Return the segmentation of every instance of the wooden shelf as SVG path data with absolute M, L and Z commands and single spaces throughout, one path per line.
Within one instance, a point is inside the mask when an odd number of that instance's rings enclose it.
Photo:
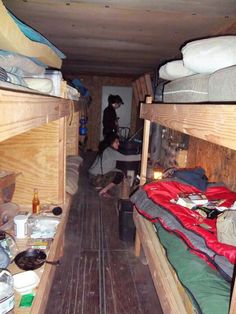
M 157 122 L 162 125 L 189 135 L 203 139 L 210 142 L 236 150 L 236 103 L 228 104 L 178 104 L 171 104 L 153 103 L 151 104 L 142 104 L 141 106 L 140 117 L 154 122 Z
M 41 204 L 55 204 L 52 206 L 61 206 L 63 210 L 62 220 L 58 227 L 57 232 L 49 251 L 48 260 L 56 260 L 61 256 L 63 247 L 64 232 L 69 211 L 71 198 L 66 194 L 65 187 L 67 145 L 69 153 L 74 154 L 78 153 L 79 106 L 78 102 L 62 98 L 50 96 L 28 91 L 17 90 L 13 90 L 6 88 L 0 88 L 0 169 L 5 170 L 9 170 L 21 175 L 17 175 L 16 186 L 12 201 L 20 205 L 22 210 L 29 208 L 32 200 L 32 191 L 36 186 L 39 190 L 39 195 Z M 46 264 L 38 270 L 41 278 L 32 307 L 28 309 L 21 309 L 16 305 L 13 313 L 43 313 L 45 309 L 56 266 Z M 13 272 L 21 272 L 14 263 L 10 267 Z M 26 242 L 25 245 L 20 247 L 22 251 L 26 248 Z M 70 141 L 66 139 L 69 132 Z M 20 296 L 18 296 L 16 301 L 19 302 Z
M 0 89 L 0 142 L 14 136 L 38 127 L 59 119 L 63 117 L 72 115 L 74 112 L 78 111 L 78 104 L 71 100 L 50 96 L 34 93 L 19 91 Z
M 35 270 L 40 278 L 40 282 L 38 288 L 35 289 L 36 294 L 31 308 L 19 308 L 20 298 L 21 300 L 21 295 L 16 292 L 16 304 L 14 310 L 14 314 L 24 314 L 28 313 L 39 314 L 44 313 L 46 307 L 51 285 L 56 268 L 57 267 L 61 267 L 60 265 L 58 266 L 45 263 L 43 266 Z M 48 252 L 47 257 L 47 261 L 59 261 L 63 253 L 64 240 L 64 236 L 65 228 L 67 223 L 72 197 L 67 193 L 66 203 L 62 206 L 63 212 L 61 216 L 61 220 L 57 228 L 57 232 Z M 20 250 L 24 251 L 27 247 L 27 239 L 17 240 L 17 244 Z M 21 268 L 20 270 L 13 262 L 9 268 L 12 274 L 22 272 Z

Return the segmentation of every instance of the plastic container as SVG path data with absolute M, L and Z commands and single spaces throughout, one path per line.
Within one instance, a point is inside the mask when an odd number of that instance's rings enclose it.
M 14 293 L 14 289 L 13 278 L 11 274 L 8 270 L 2 269 L 0 269 L 0 313 L 3 314 L 7 313 L 13 309 L 15 302 Z
M 133 220 L 133 205 L 131 201 L 129 200 L 120 199 L 118 202 L 119 218 L 119 239 L 123 241 L 132 242 L 134 242 L 135 238 L 135 231 L 136 229 Z
M 18 238 L 25 238 L 27 235 L 27 224 L 28 216 L 26 215 L 16 215 L 14 219 L 14 227 L 15 237 Z
M 14 283 L 14 288 L 18 293 L 23 294 L 27 294 L 32 292 L 32 290 L 38 286 L 40 280 L 37 274 L 33 271 L 29 271 L 31 270 L 27 271 L 13 275 Z

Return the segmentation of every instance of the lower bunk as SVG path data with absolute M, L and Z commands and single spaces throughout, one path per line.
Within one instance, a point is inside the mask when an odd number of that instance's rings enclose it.
M 164 313 L 183 314 L 197 313 L 220 314 L 228 313 L 229 311 L 231 285 L 205 262 L 190 252 L 187 246 L 182 240 L 172 233 L 168 232 L 162 227 L 160 223 L 153 223 L 144 218 L 134 209 L 134 222 L 137 230 L 136 237 L 136 250 L 138 246 L 137 242 L 141 242 L 150 270 L 157 293 Z

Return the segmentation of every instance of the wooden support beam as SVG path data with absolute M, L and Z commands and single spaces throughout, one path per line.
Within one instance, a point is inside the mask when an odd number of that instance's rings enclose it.
M 146 85 L 148 95 L 150 95 L 153 99 L 154 97 L 154 96 L 152 84 L 150 74 L 145 74 L 144 77 Z
M 137 86 L 136 82 L 134 82 L 132 83 L 133 91 L 133 97 L 136 104 L 136 107 L 138 107 L 140 101 L 139 98 Z
M 142 152 L 141 167 L 140 184 L 140 185 L 144 185 L 146 181 L 147 166 L 148 156 L 148 150 L 150 131 L 150 121 L 148 120 L 144 120 L 144 124 L 143 139 Z
M 147 96 L 148 92 L 146 84 L 145 77 L 143 76 L 139 78 L 142 91 L 143 99 L 142 101 L 145 101 L 145 97 Z
M 143 97 L 141 84 L 139 79 L 138 78 L 135 82 L 136 84 L 138 93 L 139 101 L 142 102 L 144 101 L 144 97 Z
M 203 139 L 210 142 L 236 150 L 236 126 L 234 117 L 236 116 L 236 106 L 232 104 L 209 104 L 205 105 L 201 104 L 169 104 L 142 104 L 140 113 L 140 117 L 143 118 L 160 123 L 162 125 L 180 132 Z

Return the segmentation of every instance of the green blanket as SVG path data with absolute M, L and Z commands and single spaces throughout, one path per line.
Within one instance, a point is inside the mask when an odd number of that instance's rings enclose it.
M 172 233 L 166 231 L 159 223 L 155 223 L 156 231 L 161 242 L 166 251 L 167 258 L 175 270 L 181 283 L 182 283 L 190 297 L 197 312 L 207 314 L 227 314 L 229 310 L 230 296 L 230 284 L 224 280 L 218 272 L 213 269 L 205 262 L 200 258 L 194 254 L 192 254 L 187 246 L 182 240 Z

